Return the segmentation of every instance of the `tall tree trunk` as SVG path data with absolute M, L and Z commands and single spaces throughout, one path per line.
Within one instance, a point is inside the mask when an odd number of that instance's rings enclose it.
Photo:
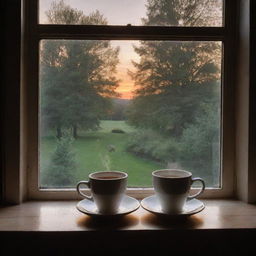
M 56 135 L 59 140 L 62 136 L 61 126 L 57 126 L 56 130 L 57 134 Z
M 77 125 L 73 125 L 73 135 L 74 139 L 77 139 L 78 137 L 77 129 Z

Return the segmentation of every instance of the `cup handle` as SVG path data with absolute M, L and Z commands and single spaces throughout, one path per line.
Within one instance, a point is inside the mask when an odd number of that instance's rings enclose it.
M 202 193 L 203 193 L 203 192 L 205 189 L 205 183 L 203 179 L 199 178 L 192 178 L 192 182 L 191 185 L 196 181 L 200 181 L 202 183 L 202 187 L 200 191 L 193 195 L 189 196 L 188 195 L 188 199 L 192 199 L 197 197 L 198 196 Z
M 90 188 L 90 184 L 89 181 L 81 181 L 77 183 L 76 188 L 77 192 L 83 197 L 89 200 L 92 200 L 92 196 L 89 196 L 83 193 L 80 189 L 80 185 L 84 184 L 85 185 L 89 188 Z

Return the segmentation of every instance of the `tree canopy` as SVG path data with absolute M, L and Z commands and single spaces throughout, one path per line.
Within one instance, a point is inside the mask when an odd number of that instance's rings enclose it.
M 127 114 L 129 123 L 144 130 L 143 141 L 140 140 L 137 133 L 137 144 L 134 140 L 128 149 L 137 149 L 144 154 L 167 163 L 171 161 L 177 161 L 181 167 L 209 173 L 214 161 L 219 165 L 219 156 L 212 153 L 213 145 L 219 145 L 220 119 L 221 52 L 221 43 L 209 41 L 141 41 L 140 46 L 133 47 L 141 59 L 133 64 L 136 70 L 130 74 L 136 84 L 135 96 Z M 196 1 L 182 0 L 147 0 L 147 16 L 143 21 L 145 25 L 176 26 L 180 25 L 189 26 L 204 26 L 212 24 L 212 18 L 218 20 L 220 8 L 220 1 L 200 0 Z M 154 138 L 163 143 L 146 143 Z
M 101 117 L 110 105 L 109 98 L 117 96 L 116 89 L 119 81 L 115 78 L 116 67 L 118 60 L 119 48 L 111 47 L 110 42 L 105 40 L 45 40 L 41 41 L 40 61 L 41 59 L 40 74 L 41 104 L 42 124 L 49 128 L 57 128 L 59 138 L 61 135 L 61 128 L 73 128 L 75 137 L 78 128 L 82 128 L 86 130 L 93 129 L 97 129 Z M 83 12 L 66 5 L 63 1 L 58 2 L 53 2 L 50 10 L 46 12 L 49 22 L 56 24 L 107 24 L 106 19 L 97 11 L 85 16 Z
M 142 19 L 143 25 L 173 26 L 222 26 L 222 0 L 148 0 L 146 5 L 147 9 L 147 17 Z
M 56 148 L 52 154 L 48 165 L 44 166 L 44 170 L 42 171 L 41 182 L 42 187 L 49 187 L 53 188 L 60 187 L 71 187 L 77 182 L 75 179 L 75 172 L 77 171 L 76 156 L 74 151 L 72 147 L 72 140 L 71 136 L 67 134 L 63 134 L 63 135 L 60 139 L 56 141 Z
M 178 136 L 182 135 L 182 129 L 194 120 L 198 110 L 202 101 L 209 101 L 218 96 L 219 91 L 216 87 L 220 85 L 221 45 L 219 42 L 211 42 L 189 41 L 185 42 L 163 41 L 142 41 L 140 46 L 135 47 L 135 51 L 140 57 L 140 62 L 132 62 L 137 71 L 130 73 L 137 87 L 135 94 L 136 96 L 130 109 L 130 123 L 136 126 L 141 127 L 145 126 Z M 149 25 L 153 24 L 162 25 L 178 25 L 181 20 L 187 25 L 203 24 L 207 22 L 205 13 L 198 10 L 210 9 L 209 4 L 215 4 L 219 1 L 209 1 L 205 0 L 195 1 L 165 0 L 148 0 L 147 5 L 147 17 L 143 20 L 145 24 Z

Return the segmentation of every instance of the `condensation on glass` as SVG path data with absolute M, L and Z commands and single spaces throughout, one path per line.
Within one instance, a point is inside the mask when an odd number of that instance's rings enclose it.
M 221 167 L 221 105 L 222 43 L 210 41 L 188 41 L 176 42 L 172 41 L 78 40 L 41 40 L 40 44 L 39 105 L 39 152 L 40 188 L 61 188 L 74 187 L 77 182 L 88 178 L 89 172 L 113 170 L 128 172 L 128 186 L 133 187 L 152 187 L 151 174 L 155 169 L 176 168 L 188 170 L 205 180 L 207 187 L 220 187 Z
M 205 26 L 208 27 L 219 27 L 223 26 L 223 0 L 198 0 L 196 1 L 186 0 L 115 0 L 54 0 L 39 0 L 39 24 L 58 24 L 109 25 L 125 25 L 129 24 L 133 25 L 152 26 L 176 26 L 199 27 Z M 59 13 L 59 10 L 65 10 L 65 16 Z

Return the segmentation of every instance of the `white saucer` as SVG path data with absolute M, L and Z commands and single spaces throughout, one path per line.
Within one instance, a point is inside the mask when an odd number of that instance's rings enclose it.
M 202 201 L 195 199 L 187 200 L 182 212 L 175 214 L 168 214 L 163 212 L 159 201 L 156 196 L 157 195 L 153 195 L 143 199 L 141 202 L 141 206 L 146 210 L 150 212 L 158 215 L 173 216 L 187 216 L 195 214 L 203 210 L 205 207 Z
M 93 201 L 86 199 L 83 200 L 78 203 L 76 207 L 81 212 L 91 216 L 120 216 L 128 214 L 136 210 L 140 207 L 140 205 L 139 201 L 134 198 L 128 196 L 124 196 L 124 197 L 119 208 L 117 213 L 111 214 L 105 214 L 99 213 L 97 207 Z

